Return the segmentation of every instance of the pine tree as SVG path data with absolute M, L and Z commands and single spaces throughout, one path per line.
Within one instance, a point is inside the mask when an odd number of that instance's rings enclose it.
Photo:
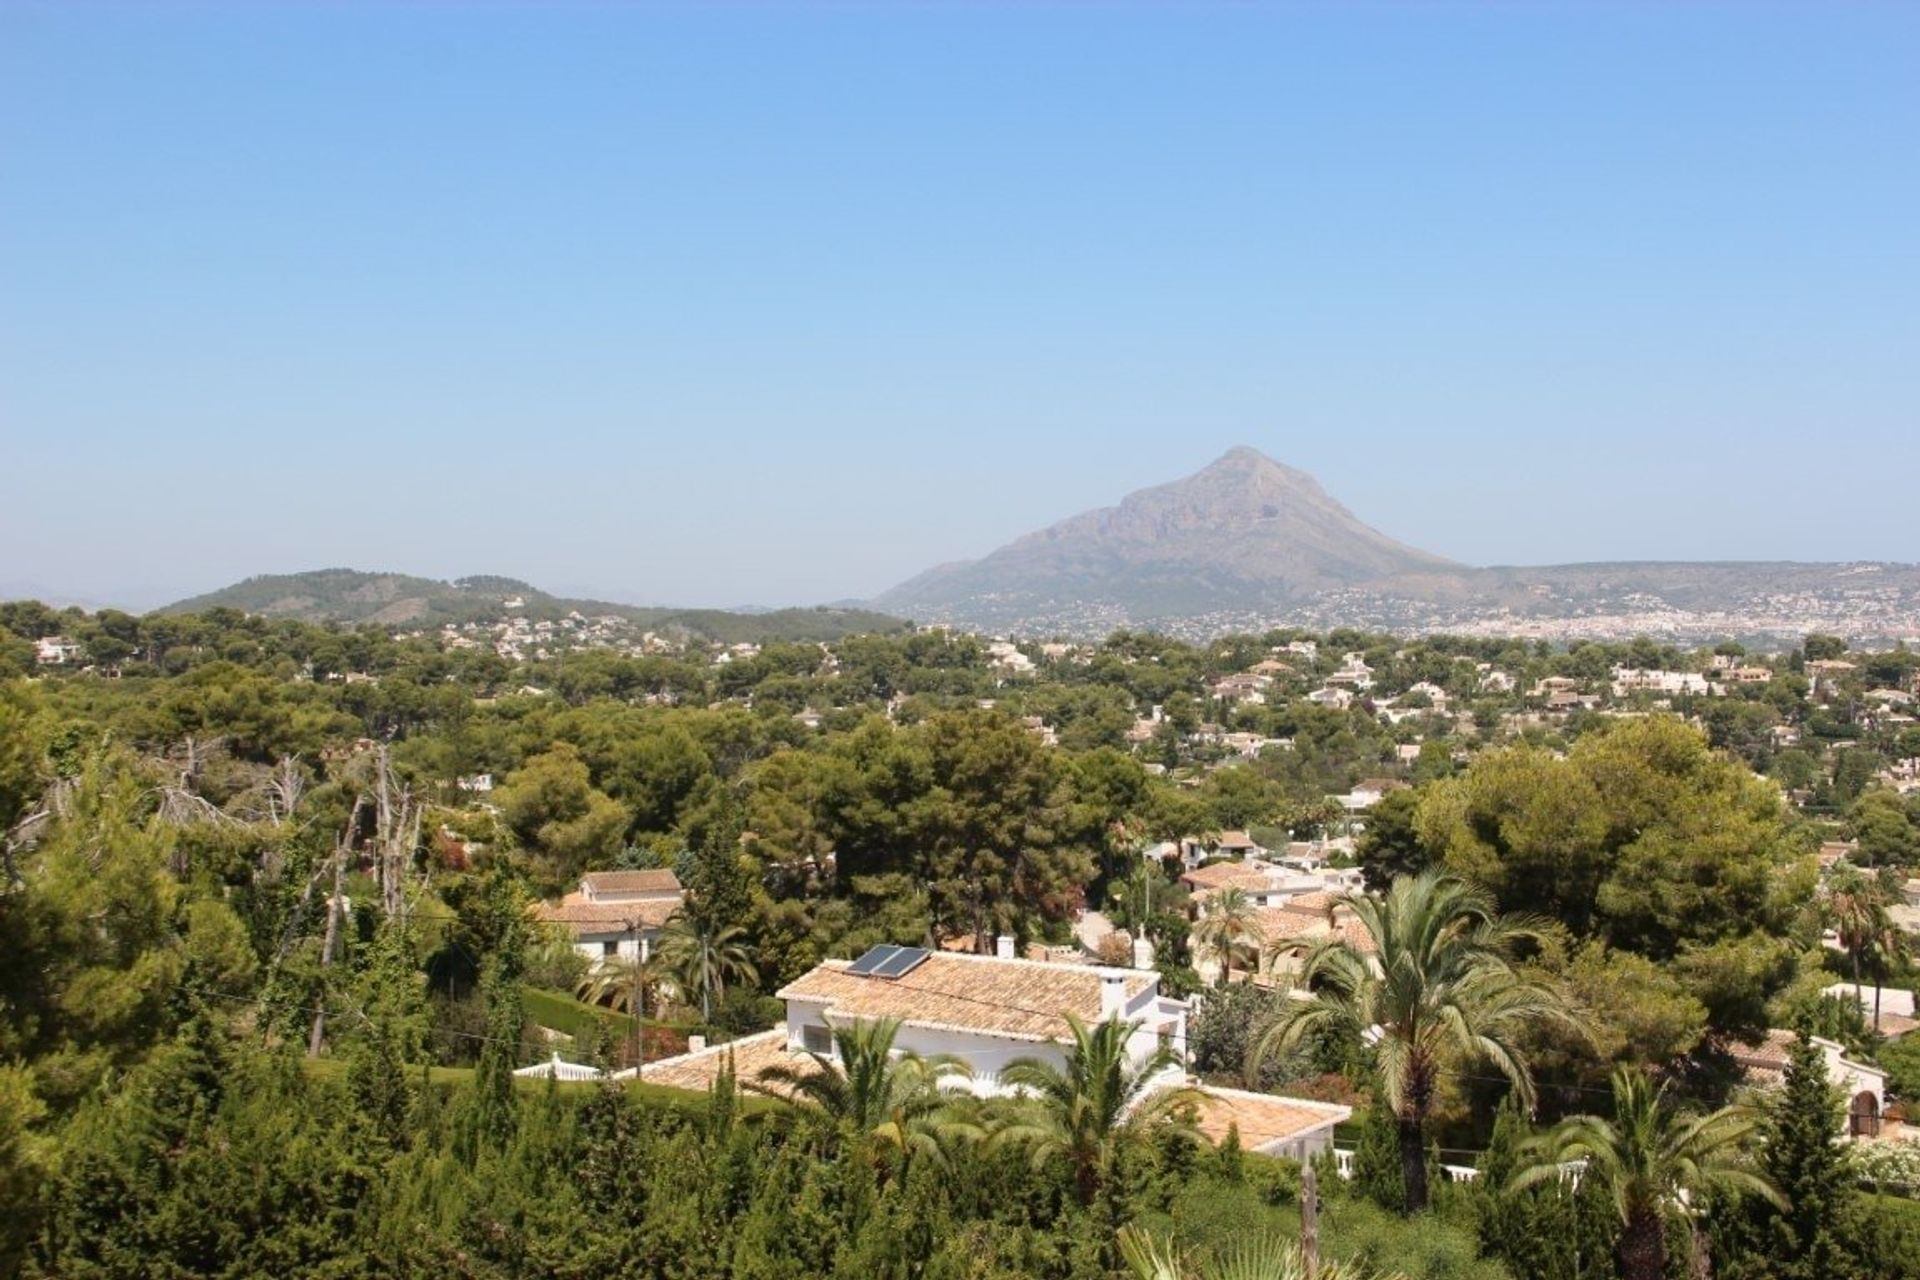
M 691 858 L 686 887 L 688 915 L 709 930 L 749 926 L 754 918 L 754 877 L 744 862 L 740 847 L 741 821 L 736 804 L 727 799 L 721 818 L 703 832 Z

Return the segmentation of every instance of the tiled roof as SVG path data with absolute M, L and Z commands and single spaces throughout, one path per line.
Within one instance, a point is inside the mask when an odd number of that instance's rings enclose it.
M 1879 1034 L 1890 1040 L 1902 1037 L 1920 1027 L 1920 1019 L 1905 1015 L 1883 1012 L 1880 1016 L 1877 1027 Z M 1867 1015 L 1870 1025 L 1873 1021 L 1870 1011 Z
M 1084 966 L 937 953 L 898 979 L 865 977 L 848 974 L 849 961 L 828 960 L 776 993 L 781 999 L 825 1002 L 828 1020 L 876 1020 L 892 1018 L 914 1025 L 975 1032 L 1025 1040 L 1058 1041 L 1071 1035 L 1065 1016 L 1072 1013 L 1088 1024 L 1100 1020 L 1103 974 L 1120 973 L 1128 1000 L 1157 985 L 1157 975 Z
M 809 1057 L 787 1052 L 785 1028 L 777 1028 L 752 1036 L 641 1066 L 639 1076 L 645 1082 L 698 1092 L 708 1091 L 725 1066 L 731 1053 L 736 1081 L 743 1085 L 756 1080 L 761 1070 L 777 1063 L 806 1067 L 813 1062 Z
M 615 933 L 635 929 L 656 929 L 662 927 L 681 905 L 678 899 L 662 899 L 615 903 L 588 903 L 580 893 L 568 894 L 560 903 L 538 903 L 531 909 L 535 919 L 570 929 L 576 936 Z
M 1758 1045 L 1752 1046 L 1735 1042 L 1729 1046 L 1730 1054 L 1739 1065 L 1751 1069 L 1784 1073 L 1791 1060 L 1791 1050 L 1798 1038 L 1794 1031 L 1782 1029 L 1769 1029 Z
M 582 888 L 595 894 L 677 893 L 682 889 L 673 870 L 665 868 L 589 872 L 582 877 Z
M 1224 1088 L 1205 1087 L 1196 1102 L 1196 1124 L 1203 1135 L 1216 1145 L 1225 1141 L 1230 1130 L 1237 1130 L 1239 1142 L 1245 1150 L 1256 1151 L 1350 1119 L 1351 1107 Z
M 1335 895 L 1329 891 L 1312 891 L 1289 898 L 1279 906 L 1281 910 L 1324 917 L 1335 908 Z
M 1287 906 L 1263 908 L 1253 914 L 1254 929 L 1269 943 L 1297 939 L 1312 941 L 1336 935 L 1363 955 L 1376 954 L 1377 947 L 1370 933 L 1361 921 L 1347 912 L 1339 912 L 1330 926 L 1326 911 L 1308 912 L 1292 910 L 1290 902 Z
M 1180 877 L 1181 881 L 1196 889 L 1216 889 L 1230 887 L 1253 888 L 1265 888 L 1269 882 L 1267 875 L 1259 869 L 1238 862 L 1224 861 L 1206 865 L 1187 872 Z

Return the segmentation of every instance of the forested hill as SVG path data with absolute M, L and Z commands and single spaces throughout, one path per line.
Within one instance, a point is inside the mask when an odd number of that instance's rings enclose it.
M 449 623 L 490 622 L 515 617 L 550 621 L 574 612 L 594 617 L 615 616 L 647 628 L 725 642 L 752 640 L 834 640 L 846 635 L 897 632 L 907 625 L 903 620 L 875 611 L 833 607 L 781 609 L 755 613 L 636 606 L 553 596 L 517 579 L 484 575 L 443 581 L 401 574 L 333 568 L 292 574 L 258 575 L 221 589 L 183 600 L 156 611 L 165 614 L 201 613 L 216 608 L 229 608 L 269 618 L 404 627 L 433 627 Z

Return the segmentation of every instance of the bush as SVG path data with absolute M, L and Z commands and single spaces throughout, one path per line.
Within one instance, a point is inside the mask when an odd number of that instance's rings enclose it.
M 1906 1142 L 1865 1142 L 1854 1144 L 1851 1149 L 1852 1170 L 1860 1180 L 1874 1190 L 1920 1200 L 1920 1143 Z
M 1229 1078 L 1237 1085 L 1243 1081 L 1249 1053 L 1277 1017 L 1286 997 L 1250 983 L 1237 983 L 1205 994 L 1189 1028 L 1189 1047 L 1196 1071 L 1206 1077 Z M 1277 1064 L 1263 1066 L 1255 1083 L 1264 1088 L 1280 1078 Z
M 727 990 L 713 1006 L 711 1024 L 714 1029 L 731 1037 L 756 1033 L 780 1024 L 785 1018 L 785 1005 L 779 999 L 763 995 L 751 989 L 736 987 Z
M 1407 1280 L 1512 1280 L 1511 1273 L 1497 1261 L 1479 1257 L 1473 1228 L 1442 1213 L 1428 1213 L 1406 1221 L 1348 1194 L 1342 1182 L 1321 1178 L 1321 1236 L 1323 1252 L 1330 1260 L 1359 1262 Z M 1266 1232 L 1296 1240 L 1300 1229 L 1298 1206 L 1299 1167 L 1296 1162 L 1248 1156 L 1244 1184 L 1203 1176 L 1187 1182 L 1176 1192 L 1165 1213 L 1142 1213 L 1138 1226 L 1162 1238 L 1171 1235 L 1180 1249 L 1207 1248 Z M 1293 1188 L 1284 1203 L 1269 1199 L 1270 1189 L 1257 1185 L 1270 1179 L 1275 1187 Z

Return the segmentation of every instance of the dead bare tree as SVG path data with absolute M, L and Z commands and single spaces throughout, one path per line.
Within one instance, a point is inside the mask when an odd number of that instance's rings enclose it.
M 178 785 L 181 790 L 196 791 L 202 774 L 208 764 L 215 755 L 223 750 L 226 744 L 225 735 L 204 739 L 188 734 L 184 739 L 180 748 L 181 766 Z
M 274 773 L 266 782 L 269 819 L 274 826 L 279 827 L 292 817 L 306 789 L 307 781 L 298 756 L 285 754 L 278 760 Z
M 346 906 L 343 889 L 346 863 L 366 800 L 364 795 L 356 799 L 343 833 L 333 852 L 333 883 L 330 895 L 320 963 L 323 973 L 332 966 L 341 922 Z M 324 1040 L 326 1013 L 326 990 L 323 982 L 310 1030 L 308 1057 L 318 1057 Z
M 78 785 L 78 779 L 70 778 L 57 778 L 50 783 L 37 806 L 20 817 L 0 835 L 0 862 L 7 886 L 16 886 L 22 882 L 17 869 L 17 855 L 35 846 L 53 819 L 67 816 L 71 809 L 72 797 Z
M 405 887 L 414 852 L 417 848 L 424 806 L 409 786 L 397 784 L 393 775 L 388 749 L 383 743 L 376 753 L 374 782 L 376 873 L 381 890 L 383 910 L 390 921 L 403 918 L 407 907 Z

